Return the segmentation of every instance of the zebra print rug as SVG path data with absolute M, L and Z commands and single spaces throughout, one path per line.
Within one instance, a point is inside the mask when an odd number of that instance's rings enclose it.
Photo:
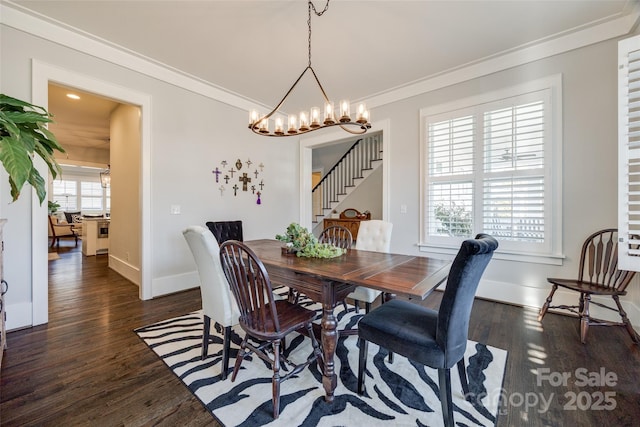
M 315 363 L 299 374 L 281 384 L 281 411 L 277 421 L 272 418 L 271 369 L 256 356 L 245 360 L 235 382 L 220 380 L 222 348 L 222 328 L 216 324 L 215 331 L 218 338 L 209 347 L 209 355 L 204 361 L 200 360 L 203 322 L 201 310 L 134 330 L 139 336 L 185 384 L 223 426 L 379 426 L 429 426 L 442 425 L 442 420 L 437 371 L 414 363 L 396 354 L 391 365 L 385 357 L 387 352 L 373 343 L 369 344 L 368 377 L 365 382 L 366 392 L 362 397 L 357 394 L 358 349 L 356 336 L 339 338 L 335 359 L 335 368 L 339 379 L 332 404 L 325 403 L 321 373 Z M 464 399 L 455 366 L 451 371 L 454 417 L 459 426 L 495 426 L 507 355 L 506 351 L 469 341 L 465 357 L 470 390 L 478 397 L 471 403 Z M 309 339 L 295 333 L 286 340 L 286 357 L 294 363 L 306 359 L 312 348 Z M 346 311 L 339 305 L 336 310 L 340 329 L 354 327 L 364 310 L 357 315 L 351 305 Z M 238 325 L 233 331 L 230 365 L 231 371 L 244 333 Z M 320 308 L 309 301 L 309 308 Z

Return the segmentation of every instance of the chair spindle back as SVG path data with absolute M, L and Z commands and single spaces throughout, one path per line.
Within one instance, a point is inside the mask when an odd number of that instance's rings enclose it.
M 240 323 L 252 334 L 258 337 L 265 333 L 280 332 L 280 327 L 271 283 L 267 271 L 262 263 L 252 250 L 242 243 L 235 240 L 228 240 L 220 245 L 220 257 L 222 265 L 233 295 L 236 299 L 240 312 Z

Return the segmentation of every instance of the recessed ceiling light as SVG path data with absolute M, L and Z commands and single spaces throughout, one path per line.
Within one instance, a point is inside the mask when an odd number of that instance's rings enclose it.
M 75 94 L 70 93 L 66 95 L 67 97 L 75 100 L 79 100 L 80 98 L 79 96 Z

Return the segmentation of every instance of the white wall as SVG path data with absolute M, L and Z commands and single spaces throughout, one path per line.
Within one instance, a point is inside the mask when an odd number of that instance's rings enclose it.
M 273 237 L 293 221 L 298 221 L 298 148 L 295 137 L 285 141 L 256 136 L 246 129 L 246 111 L 148 76 L 29 34 L 0 25 L 0 92 L 31 101 L 31 65 L 33 59 L 142 93 L 151 97 L 150 198 L 150 235 L 151 277 L 154 296 L 197 285 L 196 267 L 180 231 L 189 225 L 202 224 L 208 220 L 241 219 L 245 224 L 245 237 L 249 239 Z M 27 187 L 18 202 L 10 203 L 6 174 L 3 169 L 0 173 L 0 216 L 9 219 L 4 231 L 5 249 L 5 276 L 12 288 L 6 296 L 8 329 L 29 326 L 32 316 L 32 269 L 31 221 L 32 201 Z M 253 198 L 220 196 L 212 171 L 223 158 L 229 161 L 237 158 L 254 160 L 265 164 L 262 204 L 258 206 Z M 181 205 L 181 215 L 170 215 L 170 205 Z M 41 243 L 46 253 L 46 233 Z
M 141 203 L 141 161 L 142 157 L 141 136 L 141 114 L 140 107 L 121 103 L 112 113 L 110 119 L 110 157 L 109 161 L 111 174 L 110 196 L 111 202 L 110 214 L 109 247 L 109 266 L 134 283 L 141 287 L 141 263 L 142 233 L 141 222 L 142 218 Z
M 147 94 L 152 98 L 150 156 L 150 255 L 154 296 L 196 284 L 195 266 L 180 232 L 188 225 L 215 219 L 242 219 L 245 224 L 245 239 L 268 238 L 282 231 L 290 222 L 299 220 L 299 159 L 297 141 L 262 138 L 246 131 L 246 108 L 236 108 L 212 99 L 213 89 L 186 90 L 165 81 L 162 72 L 146 74 L 96 58 L 97 53 L 84 54 L 80 45 L 71 48 L 1 25 L 0 30 L 0 92 L 27 100 L 31 99 L 31 60 L 35 59 Z M 561 266 L 494 260 L 488 268 L 479 292 L 482 296 L 515 303 L 539 306 L 548 290 L 546 278 L 550 276 L 571 276 L 575 274 L 579 248 L 584 237 L 597 228 L 617 225 L 617 199 L 616 40 L 610 40 L 488 74 L 484 76 L 421 93 L 408 94 L 403 100 L 389 103 L 373 102 L 372 116 L 388 120 L 391 138 L 385 134 L 385 157 L 392 160 L 385 173 L 389 175 L 389 220 L 395 223 L 391 251 L 418 254 L 419 212 L 419 109 L 560 73 L 563 77 L 563 237 L 566 260 Z M 0 172 L 0 216 L 9 220 L 5 230 L 5 276 L 12 286 L 7 298 L 9 328 L 24 326 L 15 318 L 31 309 L 31 211 L 37 209 L 29 196 L 10 204 L 6 172 Z M 229 190 L 222 197 L 211 171 L 223 160 L 233 161 L 237 158 L 265 163 L 264 188 L 261 206 L 251 197 L 232 196 Z M 640 291 L 633 286 L 625 302 L 634 324 L 640 324 Z M 181 215 L 170 215 L 171 205 L 180 205 Z M 400 214 L 400 205 L 407 205 L 407 214 Z
M 547 277 L 572 277 L 576 274 L 580 248 L 584 238 L 598 228 L 617 227 L 617 40 L 610 40 L 450 86 L 435 90 L 377 108 L 372 111 L 372 117 L 386 117 L 390 119 L 393 139 L 387 150 L 391 150 L 390 187 L 390 221 L 394 223 L 392 252 L 419 254 L 419 184 L 420 134 L 419 109 L 496 90 L 532 80 L 561 73 L 563 84 L 563 190 L 563 247 L 566 258 L 561 266 L 498 260 L 494 259 L 485 273 L 479 294 L 484 297 L 526 305 L 540 306 L 548 292 Z M 624 301 L 635 324 L 640 324 L 640 290 L 631 286 L 630 294 Z M 408 206 L 407 214 L 399 213 L 402 203 Z M 574 294 L 569 296 L 574 304 L 577 300 Z

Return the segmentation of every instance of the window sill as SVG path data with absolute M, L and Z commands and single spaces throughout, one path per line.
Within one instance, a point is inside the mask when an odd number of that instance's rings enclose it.
M 562 265 L 566 255 L 560 254 L 544 254 L 526 253 L 499 249 L 494 252 L 493 259 L 501 260 L 522 262 L 552 265 Z M 460 248 L 458 247 L 452 247 L 436 246 L 419 243 L 418 246 L 420 251 L 431 255 L 437 258 L 443 258 L 446 256 L 455 256 Z

